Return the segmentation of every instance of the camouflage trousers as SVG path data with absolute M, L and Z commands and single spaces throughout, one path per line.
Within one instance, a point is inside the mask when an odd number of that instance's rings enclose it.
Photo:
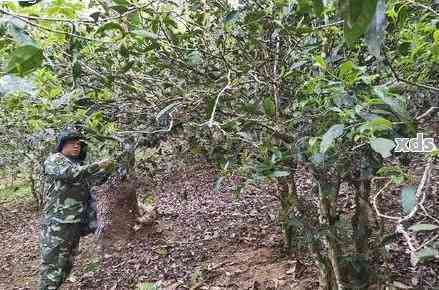
M 85 211 L 80 223 L 62 223 L 49 217 L 43 218 L 41 223 L 40 242 L 41 257 L 40 280 L 39 290 L 53 290 L 58 289 L 67 278 L 72 270 L 75 256 L 78 254 L 80 237 L 85 236 L 96 231 L 97 226 L 96 213 L 96 201 L 93 195 L 87 203 L 87 210 Z

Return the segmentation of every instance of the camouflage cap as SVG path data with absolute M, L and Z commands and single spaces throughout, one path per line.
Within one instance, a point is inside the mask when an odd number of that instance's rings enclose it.
M 79 132 L 72 129 L 65 129 L 67 130 L 62 130 L 59 134 L 57 138 L 56 152 L 61 152 L 65 143 L 68 141 L 75 140 L 80 140 L 81 142 L 81 151 L 79 156 L 78 159 L 80 161 L 84 160 L 86 158 L 87 150 L 87 144 L 83 141 L 83 137 Z

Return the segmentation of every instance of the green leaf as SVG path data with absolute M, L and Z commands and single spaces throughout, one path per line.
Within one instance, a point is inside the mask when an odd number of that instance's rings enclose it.
M 192 65 L 198 65 L 202 63 L 203 61 L 202 56 L 200 52 L 195 50 L 195 51 L 190 52 L 187 57 L 188 57 L 188 62 Z
M 239 19 L 240 13 L 239 15 L 239 11 L 235 10 L 233 10 L 229 12 L 224 16 L 224 23 L 227 24 L 231 24 L 235 22 Z
M 11 54 L 9 62 L 6 69 L 6 72 L 11 73 L 17 73 L 22 75 L 27 73 L 41 66 L 43 61 L 43 50 L 33 45 L 27 45 L 16 48 L 14 52 Z
M 374 88 L 375 93 L 385 104 L 389 106 L 392 111 L 400 117 L 404 119 L 408 119 L 410 117 L 409 116 L 405 107 L 402 101 L 395 97 L 394 95 L 390 94 L 388 88 L 387 88 L 383 86 L 379 86 Z
M 315 55 L 314 61 L 315 61 L 314 65 L 315 65 L 323 70 L 326 70 L 327 67 L 326 62 L 322 56 L 321 55 L 317 55 L 316 57 Z
M 375 131 L 386 130 L 392 129 L 392 122 L 386 119 L 381 117 L 378 117 L 366 123 L 370 126 L 370 128 Z
M 344 125 L 342 124 L 337 124 L 335 125 L 334 125 L 323 135 L 322 140 L 320 144 L 320 151 L 321 153 L 325 153 L 330 147 L 333 144 L 334 140 L 342 135 L 344 131 Z
M 113 0 L 112 2 L 116 4 L 117 5 L 124 6 L 126 7 L 130 5 L 131 3 L 129 1 L 125 0 Z
M 40 130 L 44 127 L 44 122 L 42 120 L 36 119 L 32 119 L 28 121 L 28 124 L 29 128 L 30 128 L 35 131 Z
M 96 34 L 102 34 L 107 31 L 110 30 L 115 30 L 120 31 L 121 35 L 120 38 L 122 38 L 125 36 L 126 32 L 124 28 L 118 23 L 114 22 L 109 22 L 107 23 L 106 23 L 97 29 Z
M 119 51 L 120 55 L 124 57 L 124 58 L 128 58 L 130 54 L 130 52 L 131 52 L 127 46 L 128 45 L 124 42 L 122 42 L 119 47 Z
M 171 28 L 178 29 L 178 25 L 175 19 L 169 14 L 167 14 L 162 20 L 164 24 L 165 24 L 167 28 Z M 172 31 L 172 29 L 169 30 Z
M 340 67 L 339 76 L 344 79 L 347 75 L 351 74 L 354 68 L 354 65 L 352 61 L 350 60 L 341 64 Z
M 341 14 L 344 20 L 344 28 L 345 38 L 349 44 L 352 44 L 366 32 L 375 14 L 376 9 L 378 0 L 339 0 L 340 6 Z
M 345 82 L 348 87 L 350 87 L 357 81 L 358 77 L 358 69 L 350 59 L 342 64 L 341 63 L 339 74 L 340 78 Z
M 13 21 L 9 21 L 8 27 L 8 31 L 20 45 L 30 45 L 37 46 L 35 42 L 24 29 L 19 26 Z
M 102 127 L 103 123 L 103 113 L 101 112 L 96 112 L 88 117 L 87 127 L 98 130 Z
M 290 174 L 289 172 L 285 171 L 274 171 L 269 175 L 272 177 L 282 177 L 289 176 Z
M 324 5 L 322 0 L 313 0 L 313 6 L 314 12 L 315 12 L 317 16 L 321 16 L 323 12 L 324 8 Z
M 375 16 L 374 16 L 367 33 L 366 40 L 369 52 L 376 57 L 380 57 L 381 47 L 385 36 L 385 32 L 387 25 L 387 21 L 386 14 L 387 6 L 385 0 L 378 0 Z
M 391 150 L 396 146 L 394 142 L 392 140 L 384 138 L 375 138 L 371 140 L 370 139 L 369 143 L 374 151 L 380 154 L 384 158 L 390 157 L 392 154 L 391 155 Z
M 406 186 L 402 188 L 401 193 L 401 201 L 402 209 L 404 214 L 409 214 L 417 204 L 416 192 L 417 188 L 414 186 Z
M 256 104 L 247 102 L 249 103 L 245 103 L 241 104 L 240 111 L 251 114 L 256 114 L 257 112 L 257 108 Z
M 128 10 L 127 6 L 119 5 L 114 5 L 109 7 L 120 14 L 122 14 L 128 11 Z
M 72 75 L 75 80 L 79 78 L 81 76 L 82 68 L 81 70 L 81 65 L 79 61 L 75 61 L 73 64 L 72 69 Z
M 232 120 L 224 123 L 221 127 L 226 131 L 231 131 L 233 130 L 238 131 L 240 128 L 240 122 L 233 120 Z
M 408 176 L 400 167 L 396 166 L 385 166 L 381 168 L 380 168 L 377 173 L 380 176 L 386 176 L 391 178 L 392 182 L 398 185 L 402 184 L 407 178 L 408 180 Z
M 275 104 L 272 96 L 266 96 L 264 99 L 263 104 L 264 112 L 269 116 L 273 117 L 275 114 Z
M 410 226 L 408 229 L 411 231 L 417 232 L 422 231 L 432 231 L 438 229 L 439 227 L 438 225 L 428 224 L 415 224 L 417 225 Z
M 439 45 L 439 30 L 436 30 L 433 34 L 433 38 L 436 45 Z
M 415 256 L 416 260 L 416 264 L 420 263 L 433 259 L 439 256 L 439 251 L 436 249 L 430 247 L 426 247 L 420 250 L 421 251 L 416 252 Z
M 136 36 L 137 36 L 141 37 L 145 39 L 156 40 L 158 39 L 158 35 L 152 32 L 147 31 L 143 30 L 133 30 L 129 32 Z

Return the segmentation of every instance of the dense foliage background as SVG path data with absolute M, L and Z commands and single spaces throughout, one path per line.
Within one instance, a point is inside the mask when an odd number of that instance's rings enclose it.
M 435 232 L 439 224 L 423 205 L 431 180 L 431 171 L 438 151 L 423 154 L 425 167 L 420 179 L 414 180 L 407 171 L 409 163 L 421 155 L 393 152 L 396 137 L 414 138 L 419 131 L 433 138 L 438 133 L 437 110 L 439 106 L 439 14 L 437 1 L 387 0 L 325 0 L 225 1 L 221 0 L 163 1 L 110 0 L 102 1 L 11 1 L 0 4 L 0 59 L 2 64 L 0 79 L 0 168 L 6 175 L 27 174 L 32 182 L 32 191 L 38 204 L 43 204 L 43 184 L 40 179 L 41 164 L 51 147 L 56 132 L 67 125 L 79 128 L 85 132 L 93 145 L 93 156 L 113 156 L 120 143 L 130 139 L 138 148 L 171 146 L 142 159 L 150 171 L 167 163 L 174 163 L 186 153 L 205 156 L 220 169 L 222 175 L 213 186 L 218 190 L 224 178 L 233 174 L 242 176 L 242 184 L 236 187 L 236 196 L 249 184 L 274 183 L 281 206 L 278 220 L 284 232 L 286 247 L 291 250 L 300 248 L 301 236 L 320 269 L 320 287 L 326 289 L 367 288 L 381 280 L 381 270 L 370 266 L 377 256 L 384 256 L 385 244 L 402 235 L 414 266 L 438 255 L 431 236 L 413 245 L 418 232 Z M 395 217 L 380 212 L 377 202 L 384 192 L 395 186 L 401 191 L 401 212 Z M 297 168 L 305 168 L 314 180 L 314 196 L 304 196 L 297 187 Z M 349 186 L 352 207 L 348 212 L 338 199 L 343 186 Z M 414 219 L 421 211 L 428 221 Z M 350 229 L 348 234 L 343 230 L 347 224 Z

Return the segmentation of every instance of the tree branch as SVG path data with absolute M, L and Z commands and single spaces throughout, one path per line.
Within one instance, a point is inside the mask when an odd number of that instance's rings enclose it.
M 1 9 L 0 8 L 0 13 L 16 18 L 31 26 L 41 30 L 47 31 L 60 34 L 67 35 L 91 41 L 95 41 L 99 43 L 112 43 L 108 41 L 104 41 L 92 38 L 85 37 L 78 34 L 72 33 L 66 31 L 58 30 L 43 26 L 35 23 L 21 16 L 13 14 L 5 10 Z M 73 20 L 68 22 L 73 23 Z
M 149 134 L 162 133 L 169 132 L 172 130 L 174 122 L 172 114 L 181 104 L 176 104 L 178 105 L 173 106 L 172 111 L 168 113 L 170 117 L 170 123 L 168 127 L 169 128 L 156 130 L 155 131 L 139 130 L 135 130 L 121 131 L 114 133 L 115 136 L 120 135 L 139 134 Z
M 439 110 L 439 107 L 432 107 L 429 109 L 424 113 L 416 117 L 416 120 L 420 120 L 425 118 L 427 117 L 436 111 Z
M 429 11 L 430 12 L 434 14 L 438 17 L 439 17 L 439 13 L 434 10 L 434 9 L 430 7 L 414 1 L 410 0 L 409 0 L 406 2 L 414 6 L 417 6 Z
M 60 22 L 73 23 L 71 22 L 80 23 L 92 24 L 96 22 L 90 20 L 75 20 L 63 18 L 56 18 L 36 16 L 30 16 L 19 14 L 15 14 L 9 11 L 2 9 L 0 9 L 0 13 L 13 17 L 23 19 L 42 21 Z
M 339 20 L 341 21 L 337 21 L 333 23 L 330 23 L 315 27 L 312 28 L 312 31 L 315 31 L 331 27 L 336 26 L 343 24 L 344 24 L 344 20 Z
M 214 124 L 214 119 L 217 108 L 219 101 L 220 97 L 231 87 L 231 81 L 230 76 L 231 72 L 229 71 L 227 76 L 227 80 L 228 80 L 227 84 L 217 95 L 212 111 L 211 115 L 208 121 L 205 122 L 200 125 L 201 126 L 207 125 L 210 129 Z
M 393 66 L 393 65 L 385 50 L 386 49 L 382 49 L 384 57 L 385 57 L 385 62 L 389 67 L 392 73 L 396 80 L 410 85 L 426 89 L 437 92 L 439 92 L 439 88 L 434 87 L 427 85 L 418 83 L 402 78 Z

